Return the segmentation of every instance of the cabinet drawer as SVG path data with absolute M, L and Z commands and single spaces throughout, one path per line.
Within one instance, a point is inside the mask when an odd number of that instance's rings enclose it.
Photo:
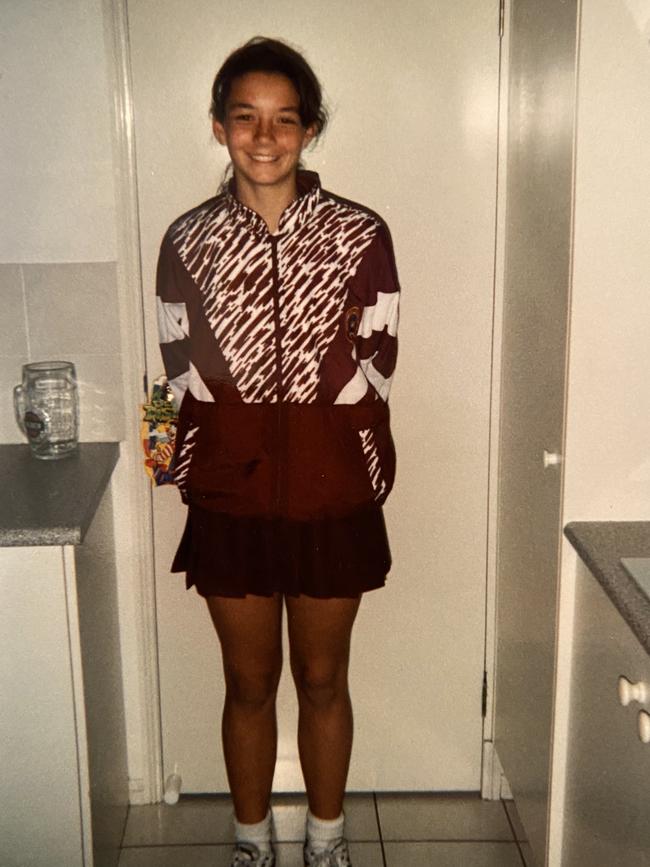
M 650 743 L 644 744 L 639 737 L 639 713 L 650 713 L 650 704 L 632 700 L 626 707 L 619 701 L 619 678 L 623 676 L 632 683 L 645 682 L 650 686 L 650 659 L 597 581 L 585 566 L 579 561 L 576 592 L 576 611 L 567 771 L 567 786 L 562 867 L 617 867 L 638 867 L 650 865 Z

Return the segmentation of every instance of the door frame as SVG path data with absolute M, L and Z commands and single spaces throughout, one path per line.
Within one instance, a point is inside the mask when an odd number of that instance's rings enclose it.
M 493 315 L 489 447 L 487 547 L 486 564 L 485 675 L 486 700 L 483 727 L 483 740 L 481 794 L 484 799 L 496 800 L 502 797 L 509 799 L 512 795 L 494 746 L 497 630 L 498 522 L 499 436 L 501 412 L 502 332 L 505 265 L 506 193 L 507 180 L 508 103 L 511 0 L 500 0 L 500 44 L 497 143 L 497 181 L 493 291 Z
M 108 82 L 111 89 L 112 133 L 117 246 L 117 282 L 120 327 L 125 439 L 120 445 L 120 458 L 114 479 L 116 499 L 120 506 L 116 511 L 115 538 L 121 540 L 116 550 L 120 599 L 120 627 L 127 738 L 130 804 L 160 803 L 163 793 L 162 741 L 153 545 L 152 490 L 143 468 L 139 408 L 146 397 L 147 372 L 146 368 L 142 278 L 139 239 L 139 220 L 127 0 L 101 0 Z
M 122 540 L 117 552 L 121 591 L 120 611 L 129 767 L 130 804 L 160 803 L 164 789 L 153 545 L 152 490 L 142 468 L 139 416 L 132 409 L 141 404 L 145 396 L 146 368 L 143 308 L 143 291 L 139 241 L 139 219 L 128 18 L 128 0 L 101 0 L 109 83 L 112 90 L 112 135 L 117 234 L 117 265 L 125 420 L 125 435 L 115 479 L 117 495 L 123 505 L 116 517 L 116 537 Z M 494 260 L 489 442 L 484 670 L 487 700 L 482 733 L 481 797 L 495 800 L 510 793 L 493 746 L 496 624 L 498 436 L 500 417 L 501 343 L 504 257 L 507 80 L 510 0 L 501 0 L 502 31 L 500 40 L 497 152 L 497 185 Z

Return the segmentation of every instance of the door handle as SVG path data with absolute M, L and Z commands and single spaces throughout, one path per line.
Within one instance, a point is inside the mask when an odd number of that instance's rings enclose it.
M 560 453 L 550 452 L 544 448 L 543 455 L 543 464 L 545 469 L 551 466 L 556 466 L 562 463 L 563 456 Z
M 641 741 L 646 744 L 650 742 L 650 715 L 645 711 L 639 711 L 638 718 L 638 734 Z

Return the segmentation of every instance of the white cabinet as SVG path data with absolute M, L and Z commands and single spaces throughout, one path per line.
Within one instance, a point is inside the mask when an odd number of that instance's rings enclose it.
M 7 867 L 43 867 L 48 864 L 83 865 L 84 832 L 89 822 L 88 770 L 83 748 L 86 739 L 83 707 L 79 702 L 79 643 L 69 630 L 67 592 L 71 576 L 65 572 L 71 561 L 64 549 L 55 547 L 0 548 L 0 631 L 4 638 L 0 666 L 0 689 L 2 696 L 0 715 L 3 785 L 0 791 L 0 862 Z
M 0 790 L 0 865 L 11 867 L 116 867 L 128 802 L 124 716 L 117 622 L 117 608 L 110 494 L 106 492 L 82 546 L 0 547 L 0 634 L 4 639 L 0 663 L 0 757 L 3 784 Z
M 597 581 L 580 561 L 577 574 L 574 658 L 571 682 L 570 716 L 562 867 L 639 867 L 650 864 L 650 744 L 643 744 L 638 733 L 639 714 L 650 713 L 650 702 L 642 704 L 634 701 L 622 707 L 618 694 L 619 677 L 623 676 L 633 683 L 644 682 L 650 685 L 650 659 Z
M 650 163 L 647 158 L 650 114 L 645 108 L 650 87 L 650 55 L 647 12 L 639 4 L 593 0 L 509 0 L 509 81 L 501 412 L 500 421 L 496 698 L 494 742 L 539 866 L 563 864 L 564 772 L 574 773 L 564 753 L 569 725 L 569 680 L 574 634 L 575 580 L 575 553 L 560 529 L 571 522 L 617 522 L 650 520 L 648 444 L 650 343 L 648 339 L 650 248 L 646 236 L 650 218 Z M 594 778 L 593 809 L 604 797 L 603 817 L 614 807 Z M 563 454 L 560 465 L 544 466 L 544 452 Z M 606 749 L 597 734 L 603 723 L 593 721 L 594 749 Z M 645 862 L 610 860 L 608 864 L 650 863 L 650 851 Z M 600 863 L 583 855 L 582 864 Z M 604 638 L 599 626 L 591 638 Z

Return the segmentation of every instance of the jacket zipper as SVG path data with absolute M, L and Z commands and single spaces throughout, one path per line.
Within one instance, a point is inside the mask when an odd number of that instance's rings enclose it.
M 279 242 L 275 236 L 271 236 L 272 266 L 272 287 L 274 314 L 274 325 L 276 361 L 276 441 L 275 458 L 274 501 L 276 513 L 281 515 L 282 495 L 282 480 L 283 458 L 282 445 L 283 423 L 282 405 L 283 391 L 282 349 L 281 340 L 280 299 L 280 288 L 277 247 Z

